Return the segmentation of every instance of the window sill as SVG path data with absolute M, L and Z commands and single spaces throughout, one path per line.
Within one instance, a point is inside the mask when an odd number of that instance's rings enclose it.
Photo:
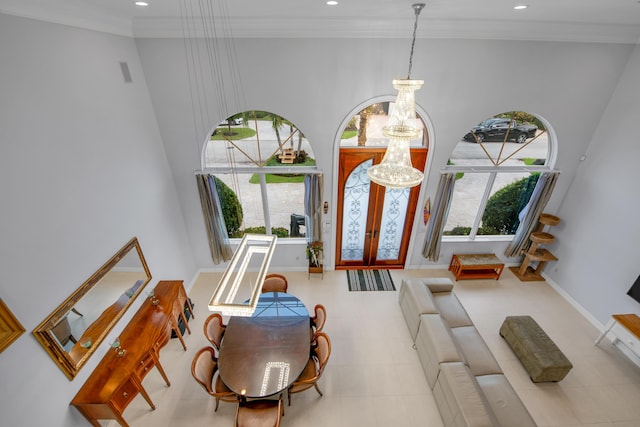
M 484 236 L 476 236 L 475 239 L 472 239 L 468 236 L 442 236 L 442 243 L 457 243 L 480 242 L 509 242 L 513 240 L 514 236 L 515 235 Z
M 284 237 L 286 238 L 279 237 L 277 241 L 278 245 L 282 244 L 283 245 L 300 245 L 304 244 L 306 247 L 307 241 L 306 237 Z M 235 245 L 239 245 L 242 238 L 229 238 L 230 244 Z

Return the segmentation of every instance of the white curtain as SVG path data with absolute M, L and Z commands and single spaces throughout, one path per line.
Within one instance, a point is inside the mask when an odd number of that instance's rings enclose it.
M 207 229 L 208 241 L 214 265 L 230 260 L 233 254 L 228 237 L 216 186 L 214 176 L 209 174 L 198 174 L 196 176 L 206 229 Z
M 322 241 L 322 192 L 323 176 L 319 174 L 317 175 L 308 174 L 305 177 L 304 183 L 305 187 L 305 196 L 304 200 L 306 228 L 306 235 L 308 243 Z
M 441 175 L 430 219 L 427 228 L 427 232 L 425 242 L 423 249 L 423 256 L 432 261 L 437 261 L 439 257 L 443 230 L 445 225 L 453 195 L 455 180 L 455 173 L 446 173 Z
M 558 172 L 547 172 L 540 175 L 535 188 L 528 203 L 519 214 L 520 222 L 513 239 L 505 251 L 505 256 L 512 257 L 520 255 L 528 250 L 531 244 L 529 237 L 537 225 L 538 218 L 543 211 L 551 195 L 557 181 L 559 174 Z

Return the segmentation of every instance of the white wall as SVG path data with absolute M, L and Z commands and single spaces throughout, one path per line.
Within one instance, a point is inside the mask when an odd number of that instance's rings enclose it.
M 605 112 L 588 147 L 584 152 L 587 159 L 580 164 L 570 190 L 558 213 L 564 222 L 550 231 L 557 237 L 553 250 L 560 260 L 548 272 L 549 277 L 590 313 L 599 322 L 606 323 L 612 313 L 640 313 L 640 305 L 625 294 L 640 273 L 640 225 L 638 213 L 640 209 L 638 185 L 638 163 L 640 159 L 640 145 L 638 139 L 638 119 L 640 115 L 640 86 L 637 78 L 640 73 L 640 46 L 636 46 Z
M 628 45 L 454 40 L 417 40 L 411 77 L 425 79 L 424 87 L 416 93 L 417 102 L 429 116 L 435 132 L 431 137 L 430 164 L 422 196 L 434 198 L 439 173 L 457 143 L 470 127 L 483 119 L 504 111 L 523 110 L 537 114 L 551 123 L 560 145 L 556 167 L 563 172 L 548 208 L 553 212 L 566 192 L 578 163 L 589 142 L 633 47 Z M 333 222 L 336 190 L 333 184 L 337 173 L 335 144 L 340 124 L 353 108 L 374 97 L 395 94 L 390 80 L 406 76 L 409 44 L 406 40 L 354 39 L 237 39 L 234 44 L 246 101 L 245 109 L 260 109 L 275 112 L 293 121 L 304 133 L 312 145 L 319 168 L 325 172 L 325 199 L 330 201 L 330 212 L 326 220 Z M 170 39 L 138 39 L 137 44 L 187 222 L 188 231 L 199 266 L 212 268 L 193 172 L 200 167 L 200 151 L 206 134 L 195 135 L 183 40 Z M 272 268 L 305 268 L 304 247 L 280 246 L 274 257 Z M 453 252 L 493 251 L 501 256 L 507 244 L 444 244 L 438 265 L 447 265 Z M 426 228 L 417 216 L 412 240 L 413 252 L 408 256 L 407 265 L 413 268 L 435 266 L 422 257 L 421 252 Z M 215 101 L 217 93 L 213 90 L 205 97 L 211 101 L 209 112 L 211 126 L 238 110 L 221 111 Z M 334 260 L 332 236 L 325 235 L 325 260 Z
M 151 285 L 162 279 L 183 279 L 190 283 L 196 270 L 186 233 L 177 195 L 133 40 L 0 14 L 0 222 L 0 296 L 28 331 L 0 355 L 0 409 L 2 426 L 85 426 L 87 421 L 68 404 L 105 352 L 105 341 L 73 382 L 69 381 L 31 334 L 32 330 L 59 304 L 133 236 L 137 236 L 153 276 Z M 133 83 L 124 83 L 119 61 L 126 61 L 131 69 Z M 141 297 L 109 336 L 116 334 L 141 304 Z

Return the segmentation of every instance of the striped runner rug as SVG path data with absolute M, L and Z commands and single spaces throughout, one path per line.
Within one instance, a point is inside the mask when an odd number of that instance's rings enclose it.
M 347 276 L 349 288 L 350 291 L 394 291 L 396 290 L 392 279 L 389 270 L 347 270 Z

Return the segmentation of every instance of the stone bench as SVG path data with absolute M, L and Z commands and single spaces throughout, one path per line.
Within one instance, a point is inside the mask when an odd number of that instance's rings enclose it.
M 571 363 L 531 316 L 507 316 L 500 329 L 500 334 L 507 342 L 529 374 L 532 382 L 556 382 L 562 380 L 573 366 Z

